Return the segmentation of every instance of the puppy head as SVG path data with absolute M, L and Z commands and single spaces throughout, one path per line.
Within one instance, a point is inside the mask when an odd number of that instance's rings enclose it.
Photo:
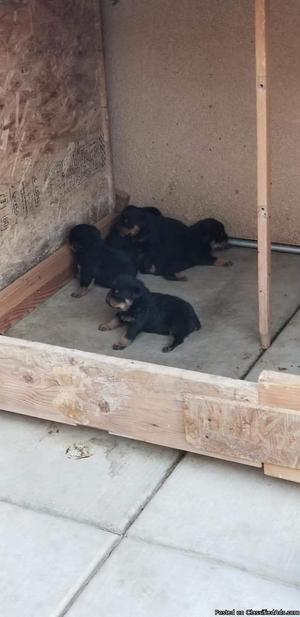
M 140 208 L 133 205 L 128 205 L 123 211 L 121 215 L 120 226 L 120 234 L 122 237 L 127 236 L 135 237 L 139 235 L 146 229 L 150 222 L 153 217 L 162 216 L 159 210 L 155 208 L 150 207 Z
M 102 240 L 100 231 L 95 227 L 91 225 L 85 224 L 81 224 L 72 228 L 69 234 L 69 243 L 72 251 L 76 253 L 84 252 L 90 248 L 94 244 L 98 243 Z
M 111 289 L 108 293 L 106 299 L 107 304 L 113 308 L 123 311 L 127 311 L 133 304 L 137 300 L 142 296 L 145 291 L 145 286 L 141 281 L 129 275 L 119 275 L 115 280 Z
M 203 241 L 209 243 L 212 249 L 217 249 L 226 248 L 228 240 L 228 236 L 226 232 L 223 224 L 219 221 L 215 219 L 204 219 L 201 223 L 201 229 L 203 236 Z

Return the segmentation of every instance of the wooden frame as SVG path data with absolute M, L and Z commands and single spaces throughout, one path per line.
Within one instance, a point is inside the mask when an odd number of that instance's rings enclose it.
M 7 411 L 74 425 L 92 426 L 121 436 L 263 468 L 267 475 L 300 482 L 300 377 L 265 371 L 260 376 L 258 384 L 191 371 L 122 359 L 2 336 L 0 343 L 0 369 L 1 375 L 0 408 Z M 256 73 L 257 79 L 258 227 L 259 329 L 263 348 L 270 345 L 270 202 L 267 67 L 267 18 L 268 0 L 255 0 L 256 14 Z M 67 282 L 72 277 L 72 261 L 67 247 L 62 247 L 53 255 L 28 272 L 0 293 L 0 333 Z M 99 221 L 99 228 L 105 233 L 114 219 L 114 213 Z M 101 94 L 101 105 L 107 112 L 106 91 Z M 128 196 L 124 195 L 118 197 L 120 206 L 128 204 Z M 109 125 L 108 118 L 106 139 L 110 157 Z M 111 174 L 110 196 L 113 204 L 113 179 Z
M 269 102 L 268 69 L 268 30 L 269 0 L 255 0 L 256 64 L 256 88 L 257 110 L 257 217 L 258 239 L 258 293 L 259 329 L 262 347 L 266 349 L 270 346 L 271 340 L 271 236 L 270 221 L 271 217 L 270 204 L 271 183 L 270 178 L 270 151 L 269 128 Z

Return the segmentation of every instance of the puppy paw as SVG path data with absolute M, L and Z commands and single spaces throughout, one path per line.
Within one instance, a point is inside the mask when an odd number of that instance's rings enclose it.
M 126 345 L 124 345 L 121 343 L 115 343 L 114 345 L 113 343 L 112 349 L 115 350 L 124 350 L 126 347 Z
M 173 347 L 169 345 L 167 345 L 163 347 L 162 350 L 163 353 L 167 353 L 172 351 L 173 349 Z
M 80 294 L 76 292 L 72 292 L 71 295 L 71 297 L 76 298 L 80 298 L 81 296 Z
M 222 258 L 218 257 L 215 263 L 215 265 L 219 266 L 220 267 L 231 267 L 233 264 L 233 262 L 229 260 L 226 260 Z
M 110 329 L 110 328 L 107 324 L 103 323 L 105 324 L 99 324 L 98 329 L 98 330 L 103 332 L 105 331 L 109 331 Z

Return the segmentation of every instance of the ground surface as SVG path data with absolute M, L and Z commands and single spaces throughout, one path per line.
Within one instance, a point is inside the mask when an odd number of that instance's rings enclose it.
M 300 610 L 300 485 L 265 477 L 261 470 L 178 452 L 112 436 L 96 430 L 63 426 L 2 412 L 0 416 L 0 579 L 1 613 L 7 617 L 148 617 L 211 617 L 218 610 L 276 609 Z M 255 378 L 264 367 L 300 372 L 300 319 L 297 313 L 290 319 L 300 303 L 299 276 L 299 257 L 273 255 L 274 332 L 279 334 L 270 350 L 261 356 L 256 329 L 255 252 L 231 250 L 234 267 L 227 270 L 202 268 L 189 273 L 189 284 L 172 284 L 147 276 L 151 288 L 175 292 L 192 301 L 203 322 L 203 330 L 190 338 L 180 351 L 166 356 L 160 352 L 165 337 L 144 335 L 126 352 L 126 356 L 237 377 Z M 11 335 L 110 354 L 115 335 L 98 333 L 97 324 L 111 312 L 103 302 L 104 291 L 96 289 L 87 297 L 77 301 L 70 298 L 71 284 L 10 330 Z
M 143 280 L 152 291 L 175 294 L 191 302 L 202 323 L 202 329 L 194 333 L 179 347 L 168 355 L 161 352 L 167 337 L 143 333 L 126 351 L 112 351 L 112 344 L 119 340 L 122 329 L 111 332 L 98 332 L 98 325 L 112 316 L 113 312 L 105 303 L 106 290 L 96 287 L 81 299 L 71 298 L 71 292 L 77 287 L 75 282 L 67 286 L 10 329 L 8 334 L 12 336 L 105 354 L 179 367 L 238 378 L 244 377 L 258 358 L 261 352 L 257 331 L 257 277 L 256 254 L 253 250 L 230 249 L 221 255 L 233 261 L 232 268 L 198 267 L 187 271 L 188 281 L 184 283 L 166 281 L 160 277 L 146 276 Z M 292 255 L 273 254 L 273 334 L 278 333 L 300 304 L 300 287 L 299 283 L 300 257 Z

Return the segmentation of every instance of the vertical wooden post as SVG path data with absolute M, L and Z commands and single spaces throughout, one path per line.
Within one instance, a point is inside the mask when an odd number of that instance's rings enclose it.
M 103 17 L 101 0 L 94 0 L 98 9 L 99 21 L 99 25 L 98 29 L 99 35 L 99 58 L 101 79 L 100 82 L 101 86 L 100 93 L 100 104 L 102 113 L 103 123 L 102 129 L 105 143 L 106 155 L 106 165 L 108 188 L 108 195 L 110 210 L 110 212 L 114 211 L 116 207 L 116 196 L 115 191 L 112 158 L 110 123 L 108 106 L 107 87 L 105 64 L 105 62 L 103 28 Z
M 259 329 L 262 347 L 266 349 L 270 346 L 271 338 L 271 238 L 270 220 L 271 216 L 270 191 L 271 187 L 270 176 L 270 153 L 269 130 L 268 83 L 268 26 L 269 0 L 255 0 L 256 50 L 256 90 L 257 112 L 257 214 L 258 236 L 258 298 L 259 320 Z

